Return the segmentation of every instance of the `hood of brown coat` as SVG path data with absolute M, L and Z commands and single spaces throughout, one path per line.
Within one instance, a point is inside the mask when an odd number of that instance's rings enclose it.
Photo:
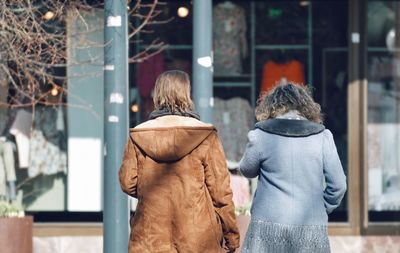
M 215 129 L 213 126 L 194 119 L 180 116 L 165 116 L 152 120 L 150 120 L 139 126 L 130 130 L 130 136 L 133 141 L 144 153 L 155 161 L 166 162 L 175 161 L 179 160 L 191 152 L 203 142 Z

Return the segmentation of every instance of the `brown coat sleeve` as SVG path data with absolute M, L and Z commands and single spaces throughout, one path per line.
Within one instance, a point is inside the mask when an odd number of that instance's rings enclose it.
M 131 139 L 129 139 L 125 147 L 124 155 L 123 159 L 122 164 L 119 171 L 119 177 L 121 188 L 125 193 L 133 197 L 137 198 L 137 161 L 136 150 L 133 143 Z
M 205 177 L 206 185 L 211 196 L 215 210 L 221 220 L 225 243 L 226 248 L 233 250 L 239 247 L 239 239 L 240 237 L 238 229 L 236 225 L 236 219 L 232 197 L 232 191 L 230 187 L 230 178 L 222 145 L 216 133 L 211 135 L 211 146 L 205 160 Z

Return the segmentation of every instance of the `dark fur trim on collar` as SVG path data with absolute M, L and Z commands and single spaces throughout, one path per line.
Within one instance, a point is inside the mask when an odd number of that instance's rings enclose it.
M 307 120 L 301 120 L 279 119 L 267 119 L 269 120 L 259 122 L 255 124 L 255 127 L 266 132 L 273 134 L 289 137 L 305 137 L 317 134 L 323 132 L 325 128 L 324 125 L 320 124 Z
M 167 109 L 161 109 L 159 110 L 155 110 L 149 114 L 149 120 L 151 120 L 159 117 L 171 115 L 182 116 L 196 118 L 194 119 L 200 120 L 200 116 L 196 113 L 198 112 L 189 111 L 189 112 L 182 113 L 178 111 L 172 112 Z

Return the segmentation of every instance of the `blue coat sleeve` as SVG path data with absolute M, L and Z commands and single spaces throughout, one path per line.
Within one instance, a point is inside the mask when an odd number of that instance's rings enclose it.
M 343 170 L 341 162 L 339 158 L 332 134 L 328 129 L 323 132 L 323 171 L 325 179 L 326 185 L 324 192 L 324 201 L 326 210 L 328 214 L 338 207 L 345 193 L 347 188 L 346 181 L 346 177 Z
M 255 130 L 253 130 L 248 133 L 248 142 L 246 146 L 245 152 L 239 164 L 239 168 L 241 173 L 246 177 L 251 178 L 257 177 L 259 175 L 260 171 L 260 157 L 259 152 L 260 152 L 257 146 L 257 138 Z

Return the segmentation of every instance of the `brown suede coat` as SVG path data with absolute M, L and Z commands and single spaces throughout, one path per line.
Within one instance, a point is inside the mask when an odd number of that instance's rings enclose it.
M 129 253 L 218 253 L 223 252 L 222 243 L 225 238 L 225 248 L 233 250 L 239 247 L 239 234 L 236 224 L 229 175 L 221 143 L 213 126 L 205 124 L 192 118 L 177 116 L 164 116 L 146 122 L 130 131 L 130 138 L 126 146 L 123 162 L 119 174 L 122 190 L 129 195 L 138 199 L 138 204 L 135 215 L 131 219 L 131 232 L 129 246 Z

